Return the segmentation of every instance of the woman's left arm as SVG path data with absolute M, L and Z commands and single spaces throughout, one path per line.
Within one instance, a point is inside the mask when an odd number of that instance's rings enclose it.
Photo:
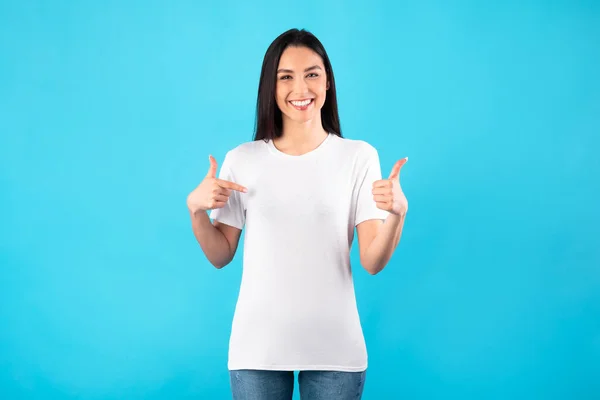
M 395 164 L 388 179 L 379 180 L 373 183 L 372 194 L 378 208 L 388 211 L 389 214 L 384 222 L 380 220 L 368 220 L 361 223 L 357 226 L 361 265 L 372 275 L 376 274 L 382 270 L 389 261 L 400 240 L 405 219 L 408 208 L 408 202 L 400 186 L 400 170 L 407 161 L 408 156 Z

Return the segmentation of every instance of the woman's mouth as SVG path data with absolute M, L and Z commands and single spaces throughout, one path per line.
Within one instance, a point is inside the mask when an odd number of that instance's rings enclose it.
M 306 100 L 294 101 L 296 100 L 288 102 L 296 109 L 302 111 L 307 109 L 313 104 L 314 100 L 315 99 L 304 99 Z

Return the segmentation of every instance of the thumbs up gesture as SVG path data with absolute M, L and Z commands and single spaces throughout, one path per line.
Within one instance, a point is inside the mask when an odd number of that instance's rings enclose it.
M 205 211 L 217 208 L 223 208 L 227 202 L 233 190 L 246 193 L 247 188 L 232 182 L 216 178 L 218 166 L 216 160 L 211 156 L 209 156 L 210 167 L 204 179 L 187 197 L 187 204 L 190 211 L 195 212 L 199 210 Z
M 396 215 L 405 215 L 408 210 L 408 202 L 400 186 L 400 173 L 401 169 L 408 160 L 408 156 L 396 162 L 388 178 L 376 181 L 373 184 L 372 194 L 378 208 L 389 212 Z

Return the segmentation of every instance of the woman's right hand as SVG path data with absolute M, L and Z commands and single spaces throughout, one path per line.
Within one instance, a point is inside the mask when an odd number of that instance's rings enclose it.
M 206 211 L 224 207 L 228 200 L 232 190 L 247 193 L 247 188 L 232 182 L 215 178 L 218 166 L 216 160 L 211 156 L 209 156 L 210 166 L 209 170 L 203 181 L 187 196 L 187 205 L 191 213 L 201 210 Z

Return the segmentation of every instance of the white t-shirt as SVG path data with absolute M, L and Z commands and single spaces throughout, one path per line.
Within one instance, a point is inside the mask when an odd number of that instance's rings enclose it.
M 210 217 L 225 224 L 241 229 L 245 226 L 242 281 L 234 315 L 229 346 L 228 369 L 364 371 L 367 367 L 367 351 L 357 308 L 349 256 L 356 225 L 368 219 L 385 219 L 389 212 L 378 209 L 372 195 L 372 183 L 382 177 L 378 154 L 374 147 L 364 141 L 347 139 L 330 133 L 317 148 L 301 156 L 288 155 L 278 150 L 273 144 L 262 140 L 244 143 L 227 153 L 218 177 L 246 186 L 248 193 L 233 191 L 225 207 L 211 211 Z

